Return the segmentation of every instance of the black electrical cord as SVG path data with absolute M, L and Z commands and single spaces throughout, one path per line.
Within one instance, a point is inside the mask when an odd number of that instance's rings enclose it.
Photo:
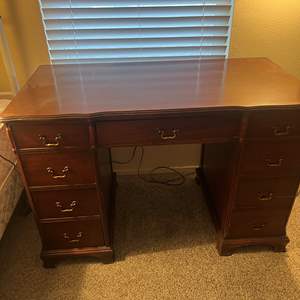
M 130 157 L 127 161 L 112 161 L 112 163 L 119 164 L 129 164 L 134 158 L 135 157 L 138 146 L 135 146 Z
M 141 151 L 140 157 L 138 163 L 138 168 L 137 172 L 139 178 L 148 183 L 153 183 L 171 186 L 177 186 L 182 185 L 184 184 L 186 180 L 186 176 L 188 176 L 193 174 L 195 173 L 190 173 L 185 175 L 174 169 L 170 167 L 164 166 L 160 166 L 156 167 L 150 171 L 150 173 L 146 175 L 146 176 L 141 174 L 141 169 L 144 157 L 145 151 L 143 146 L 135 146 L 131 154 L 129 159 L 126 161 L 112 161 L 113 163 L 118 164 L 127 164 L 133 161 L 133 160 L 136 156 L 137 150 L 140 147 Z M 175 177 L 164 180 L 158 180 L 158 179 L 154 177 L 161 174 L 154 173 L 162 170 L 167 170 L 170 172 L 175 174 Z M 149 176 L 149 178 L 145 177 Z
M 141 167 L 143 162 L 144 156 L 144 147 L 140 145 L 141 153 L 138 166 L 138 174 L 139 178 L 148 183 L 153 183 L 171 186 L 177 186 L 182 185 L 184 184 L 186 180 L 185 176 L 176 170 L 172 168 L 164 166 L 160 166 L 155 168 L 150 171 L 150 178 L 144 177 L 141 173 Z M 153 177 L 156 170 L 163 170 L 161 169 L 166 169 L 176 174 L 178 176 L 177 177 L 165 180 L 159 180 Z

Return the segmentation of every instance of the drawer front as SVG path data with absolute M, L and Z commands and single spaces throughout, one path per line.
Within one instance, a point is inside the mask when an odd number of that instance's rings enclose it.
M 51 153 L 27 154 L 22 154 L 21 159 L 24 172 L 29 186 L 65 185 L 82 184 L 86 184 L 95 183 L 95 171 L 92 156 L 90 152 L 84 152 Z
M 202 141 L 206 139 L 211 139 L 224 138 L 229 139 L 239 135 L 240 117 L 240 113 L 228 113 L 228 115 L 213 112 L 204 114 L 196 117 L 176 118 L 170 118 L 146 120 L 116 121 L 105 121 L 97 123 L 97 133 L 98 143 L 102 145 L 137 145 L 179 143 L 190 143 Z
M 236 212 L 232 214 L 230 225 L 226 235 L 230 238 L 240 238 L 259 237 L 276 236 L 285 235 L 285 230 L 286 224 L 289 214 L 289 210 L 279 211 L 273 211 L 263 212 L 258 210 L 256 211 Z
M 96 190 L 92 189 L 78 189 L 74 190 L 43 191 L 41 191 L 32 193 L 32 197 L 34 205 L 40 219 L 57 218 L 61 218 L 83 216 L 99 215 L 99 203 Z
M 78 248 L 91 247 L 104 246 L 104 241 L 103 234 L 100 219 L 92 219 L 94 220 L 74 221 L 70 221 L 50 223 L 45 223 L 41 224 L 42 232 L 43 243 L 43 247 L 48 250 L 57 249 L 63 249 Z
M 67 147 L 78 147 L 85 148 L 89 147 L 89 133 L 88 126 L 86 122 L 73 122 L 70 121 L 66 122 L 35 122 L 31 123 L 23 122 L 13 123 L 12 128 L 15 144 L 18 149 L 29 148 L 40 148 L 51 149 Z
M 293 175 L 291 174 L 300 175 L 300 142 L 294 141 L 276 142 L 272 142 L 250 142 L 245 144 L 245 152 L 243 156 L 243 160 L 241 170 L 243 174 L 249 174 L 253 173 L 273 176 L 284 175 Z
M 235 204 L 235 210 L 255 208 L 260 209 L 269 209 L 267 210 L 290 208 L 293 202 L 297 192 L 299 185 L 299 177 L 284 177 L 282 178 L 278 178 L 266 179 L 262 178 L 258 179 L 241 179 L 238 189 L 237 198 Z
M 300 109 L 295 109 L 291 110 L 284 110 L 262 111 L 253 112 L 250 114 L 247 132 L 246 136 L 250 138 L 269 138 L 294 137 L 300 137 Z

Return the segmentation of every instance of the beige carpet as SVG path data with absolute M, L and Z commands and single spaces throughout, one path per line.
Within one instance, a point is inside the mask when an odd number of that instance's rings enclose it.
M 103 265 L 95 260 L 82 259 L 63 262 L 54 270 L 43 269 L 39 257 L 40 243 L 32 217 L 15 216 L 0 244 L 0 299 L 66 299 L 217 299 L 300 299 L 300 222 L 299 218 L 300 208 L 299 199 L 294 208 L 288 229 L 291 239 L 287 253 L 274 253 L 263 248 L 259 248 L 242 250 L 230 257 L 219 257 L 215 249 L 214 238 L 214 230 L 199 188 L 191 179 L 183 186 L 174 188 L 145 183 L 134 177 L 123 177 L 118 180 L 117 207 L 115 244 L 117 261 L 110 265 Z

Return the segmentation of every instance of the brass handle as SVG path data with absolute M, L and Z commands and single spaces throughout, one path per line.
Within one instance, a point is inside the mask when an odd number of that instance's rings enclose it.
M 64 174 L 60 175 L 56 175 L 56 173 L 53 168 L 49 167 L 47 167 L 47 171 L 51 176 L 54 179 L 63 179 L 67 177 L 67 174 L 70 170 L 68 166 L 65 166 L 61 172 Z
M 164 135 L 166 134 L 165 131 L 166 130 L 162 130 L 158 129 L 158 133 L 160 136 L 162 140 L 172 140 L 176 138 L 177 136 L 177 132 L 179 131 L 178 129 L 174 129 L 172 130 L 172 134 L 170 135 Z
M 275 136 L 285 136 L 289 135 L 291 126 L 288 125 L 283 128 L 275 127 L 273 127 L 273 132 Z
M 262 194 L 259 196 L 259 200 L 262 201 L 271 201 L 273 198 L 273 194 L 272 193 L 268 193 L 268 195 L 264 194 Z
M 55 138 L 55 143 L 51 143 L 47 141 L 49 140 L 46 136 L 40 135 L 39 136 L 40 140 L 45 147 L 56 147 L 60 146 L 60 143 L 62 139 L 62 135 L 59 133 Z
M 265 229 L 263 228 L 267 225 L 265 224 L 261 224 L 253 226 L 253 230 L 255 231 L 259 231 L 263 229 Z
M 56 207 L 60 209 L 60 212 L 64 213 L 73 212 L 74 208 L 77 206 L 77 202 L 76 201 L 72 201 L 69 206 L 71 207 L 69 208 L 63 209 L 63 208 L 62 204 L 58 201 L 57 203 L 56 201 Z
M 78 232 L 73 239 L 71 239 L 69 234 L 65 233 L 64 233 L 63 237 L 64 235 L 64 239 L 65 239 L 70 243 L 79 243 L 81 239 L 83 236 L 82 232 Z
M 267 159 L 266 158 L 266 163 L 268 167 L 281 167 L 283 162 L 283 159 L 281 158 L 276 162 L 271 161 L 273 160 Z

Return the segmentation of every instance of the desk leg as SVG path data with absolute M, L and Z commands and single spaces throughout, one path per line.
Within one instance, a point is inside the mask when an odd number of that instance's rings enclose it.
M 222 237 L 221 236 L 218 240 L 217 247 L 218 251 L 221 256 L 228 256 L 232 255 L 235 251 L 243 247 L 250 246 L 266 246 L 273 250 L 275 252 L 286 252 L 286 245 L 288 244 L 289 240 L 287 236 L 281 236 L 277 237 L 272 237 L 250 238 L 230 239 L 226 239 Z
M 96 247 L 88 249 L 73 249 L 42 251 L 41 258 L 42 259 L 44 268 L 55 268 L 59 262 L 71 257 L 80 257 L 93 258 L 97 259 L 101 263 L 105 264 L 109 264 L 114 262 L 114 253 L 110 247 Z

